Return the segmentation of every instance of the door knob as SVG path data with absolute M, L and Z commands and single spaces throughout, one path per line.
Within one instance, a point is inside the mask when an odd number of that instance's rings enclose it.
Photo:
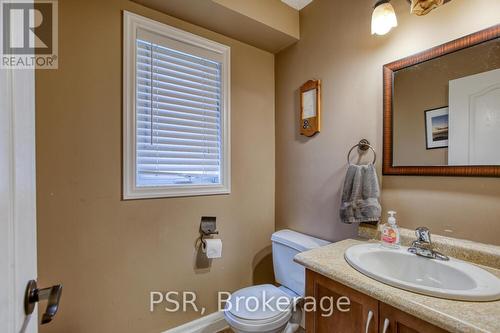
M 48 300 L 46 311 L 42 316 L 41 325 L 46 324 L 52 321 L 58 310 L 61 296 L 62 292 L 62 285 L 56 285 L 48 288 L 38 289 L 36 280 L 30 280 L 28 283 L 25 296 L 24 305 L 26 315 L 29 315 L 33 313 L 36 303 L 43 300 Z

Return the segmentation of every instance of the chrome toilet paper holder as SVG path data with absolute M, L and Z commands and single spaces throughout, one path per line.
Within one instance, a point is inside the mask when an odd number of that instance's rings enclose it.
M 219 233 L 216 229 L 216 217 L 212 217 L 204 216 L 201 218 L 200 229 L 199 228 L 200 235 L 200 239 L 203 249 L 207 248 L 206 247 L 206 242 L 204 238 L 205 237 L 213 235 L 218 235 Z

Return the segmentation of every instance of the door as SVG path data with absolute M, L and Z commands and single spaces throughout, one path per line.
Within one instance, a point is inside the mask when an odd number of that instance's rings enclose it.
M 421 320 L 384 303 L 380 303 L 379 312 L 380 310 L 379 331 L 381 333 L 446 333 L 447 331 Z
M 378 301 L 343 285 L 307 269 L 306 274 L 306 296 L 313 296 L 318 306 L 316 311 L 306 311 L 306 332 L 317 333 L 347 332 L 352 333 L 378 333 Z M 340 297 L 347 297 L 350 302 L 350 306 L 345 306 L 341 308 L 350 310 L 345 312 L 339 311 L 336 306 L 332 314 L 321 311 L 321 302 L 330 298 L 336 303 Z
M 449 88 L 449 142 L 448 159 L 450 165 L 500 165 L 500 130 L 500 69 L 499 69 L 450 81 Z
M 36 311 L 30 316 L 26 316 L 24 310 L 24 295 L 29 280 L 36 279 L 37 273 L 36 246 L 35 157 L 35 109 L 34 70 L 28 69 L 0 69 L 0 255 L 0 332 L 5 333 L 37 333 L 37 315 Z

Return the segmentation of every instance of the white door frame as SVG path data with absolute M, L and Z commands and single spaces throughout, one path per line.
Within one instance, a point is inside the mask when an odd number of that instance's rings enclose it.
M 0 287 L 0 332 L 11 333 L 37 333 L 37 314 L 36 309 L 31 318 L 24 315 L 24 295 L 28 281 L 37 277 L 36 226 L 35 134 L 35 92 L 34 69 L 0 69 Z
M 449 81 L 449 138 L 448 159 L 449 165 L 493 165 L 497 164 L 498 152 L 491 149 L 497 149 L 494 142 L 498 141 L 498 135 L 494 134 L 499 125 L 497 107 L 490 110 L 487 108 L 482 108 L 476 109 L 478 103 L 482 97 L 498 94 L 500 84 L 500 68 Z M 481 135 L 488 136 L 483 142 L 479 143 L 477 141 Z M 492 143 L 490 145 L 484 144 L 484 141 Z M 484 127 L 479 125 L 484 123 Z

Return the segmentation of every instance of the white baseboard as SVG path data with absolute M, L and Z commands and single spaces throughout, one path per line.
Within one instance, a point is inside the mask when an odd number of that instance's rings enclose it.
M 195 320 L 174 328 L 168 330 L 162 333 L 213 333 L 218 332 L 225 329 L 229 327 L 227 323 L 224 318 L 223 312 L 215 312 L 213 313 Z

